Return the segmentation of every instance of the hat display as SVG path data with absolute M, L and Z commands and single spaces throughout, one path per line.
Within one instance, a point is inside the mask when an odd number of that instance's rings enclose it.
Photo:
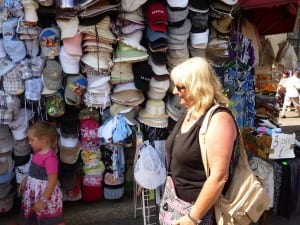
M 153 2 L 149 4 L 146 10 L 146 14 L 148 21 L 150 29 L 154 31 L 166 32 L 167 28 L 167 24 L 168 18 L 166 6 L 160 2 Z
M 60 39 L 61 41 L 60 35 L 60 31 L 58 27 L 47 27 L 49 28 L 44 28 L 41 32 L 39 38 L 41 49 L 41 55 L 47 58 L 52 59 L 59 55 L 60 49 Z
M 61 88 L 62 84 L 62 78 L 63 80 L 62 74 L 62 70 L 61 66 L 56 60 L 52 59 L 48 59 L 47 61 L 46 59 L 46 63 L 42 73 L 43 73 L 43 80 L 44 84 L 48 89 L 53 90 L 57 90 Z
M 75 16 L 70 19 L 57 19 L 56 21 L 58 26 L 59 26 L 61 34 L 60 38 L 62 39 L 62 40 L 66 38 L 70 38 L 74 37 L 77 33 L 78 32 L 79 20 L 77 16 Z

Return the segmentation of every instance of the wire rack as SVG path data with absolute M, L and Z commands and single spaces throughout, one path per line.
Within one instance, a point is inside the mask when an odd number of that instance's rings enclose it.
M 138 210 L 142 212 L 143 220 L 143 224 L 146 225 L 157 225 L 159 224 L 158 215 L 158 205 L 156 202 L 157 197 L 156 196 L 157 191 L 155 190 L 149 190 L 139 186 L 139 185 L 135 183 L 134 192 L 134 218 L 136 218 Z

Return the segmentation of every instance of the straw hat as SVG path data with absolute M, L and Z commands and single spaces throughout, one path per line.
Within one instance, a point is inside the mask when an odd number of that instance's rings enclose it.
M 146 106 L 140 110 L 138 114 L 139 116 L 139 118 L 153 119 L 157 119 L 168 118 L 168 116 L 166 113 L 165 109 L 165 105 L 164 101 L 160 100 L 156 100 L 148 99 L 146 102 Z
M 109 16 L 105 16 L 104 18 L 95 25 L 89 26 L 85 26 L 79 25 L 79 30 L 83 33 L 91 34 L 92 35 L 97 36 L 98 34 L 99 38 L 102 38 L 112 43 L 116 41 L 116 38 L 110 29 L 110 23 L 111 21 Z

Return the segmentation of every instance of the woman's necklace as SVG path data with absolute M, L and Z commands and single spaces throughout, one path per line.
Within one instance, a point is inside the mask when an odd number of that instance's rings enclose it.
M 195 118 L 196 117 L 192 115 L 194 114 L 190 111 L 187 116 L 187 122 L 190 122 L 191 120 Z

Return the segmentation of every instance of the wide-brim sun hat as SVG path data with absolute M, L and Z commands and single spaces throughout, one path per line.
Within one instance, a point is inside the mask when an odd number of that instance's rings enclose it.
M 168 118 L 168 116 L 166 113 L 165 109 L 165 105 L 164 101 L 160 100 L 156 100 L 148 99 L 144 108 L 140 109 L 139 113 L 138 111 L 139 118 L 156 119 Z

